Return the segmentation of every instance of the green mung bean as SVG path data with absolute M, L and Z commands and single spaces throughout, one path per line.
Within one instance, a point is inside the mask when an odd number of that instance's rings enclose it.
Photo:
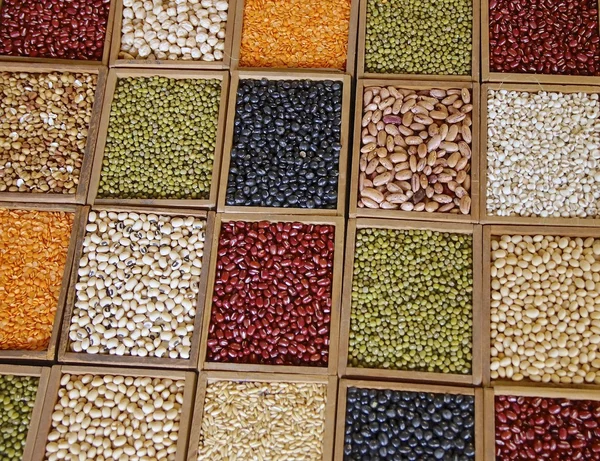
M 5 375 L 0 375 L 0 459 L 4 461 L 21 460 L 23 453 L 28 432 L 31 416 L 35 402 L 39 380 L 37 377 Z

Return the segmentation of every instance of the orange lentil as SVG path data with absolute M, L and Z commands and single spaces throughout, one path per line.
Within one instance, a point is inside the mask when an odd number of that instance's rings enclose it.
M 243 29 L 240 53 L 240 67 L 331 68 L 345 70 L 348 47 L 348 38 L 351 4 L 351 0 L 245 0 L 244 5 Z
M 74 218 L 74 214 L 70 212 L 48 212 L 44 211 L 0 209 L 0 350 L 33 350 L 38 351 L 47 349 L 52 332 Z

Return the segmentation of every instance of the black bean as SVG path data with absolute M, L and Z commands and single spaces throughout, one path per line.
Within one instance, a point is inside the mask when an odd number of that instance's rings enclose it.
M 341 133 L 342 83 L 332 81 L 288 80 L 249 80 L 240 80 L 237 95 L 233 142 L 226 194 L 226 205 L 238 206 L 289 207 L 306 208 L 333 209 L 337 207 L 337 195 Z
M 473 396 L 392 391 L 388 390 L 362 389 L 350 387 L 347 394 L 347 403 L 344 454 L 344 460 L 349 461 L 400 460 L 398 461 L 475 460 L 474 442 L 474 400 Z

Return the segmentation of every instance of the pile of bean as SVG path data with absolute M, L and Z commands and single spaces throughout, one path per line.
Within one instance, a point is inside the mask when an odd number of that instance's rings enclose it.
M 348 365 L 355 367 L 392 369 L 464 374 L 471 373 L 472 351 L 472 319 L 473 271 L 472 236 L 421 230 L 394 230 L 367 228 L 357 230 L 353 273 Z
M 284 222 L 240 222 L 222 223 L 219 242 L 211 318 L 207 343 L 207 359 L 213 361 L 286 365 L 326 366 L 329 358 L 329 349 L 335 233 L 334 226 Z
M 5 375 L 0 375 L 0 402 L 3 406 L 0 410 L 0 458 L 4 461 L 21 461 L 29 428 L 31 416 L 35 402 L 39 380 L 40 379 L 36 377 Z
M 363 389 L 348 387 L 345 424 L 344 461 L 362 461 L 366 460 L 379 461 L 430 461 L 439 460 L 466 461 L 475 459 L 474 397 L 465 395 L 422 393 L 402 391 Z
M 495 453 L 497 461 L 520 460 L 546 460 L 559 461 L 570 460 L 593 461 L 600 459 L 600 401 L 556 399 L 533 397 L 495 396 Z
M 46 461 L 64 459 L 113 460 L 122 459 L 175 460 L 182 408 L 184 403 L 184 380 L 160 378 L 92 374 L 78 375 L 64 374 L 61 379 L 46 446 Z
M 487 214 L 502 216 L 527 216 L 584 218 L 597 216 L 600 197 L 600 165 L 598 161 L 598 147 L 600 143 L 600 103 L 598 93 L 561 93 L 540 91 L 533 93 L 501 90 L 488 90 L 487 100 L 488 110 L 487 133 Z
M 358 207 L 381 209 L 469 214 L 471 207 L 471 135 L 472 115 L 471 92 L 467 89 L 436 89 L 416 91 L 389 86 L 385 87 L 366 87 L 363 96 L 363 110 L 360 158 L 359 162 Z
M 337 206 L 337 194 L 341 145 L 342 83 L 334 80 L 240 80 L 237 95 L 234 135 L 225 204 L 235 206 L 251 206 L 333 209 Z
M 351 0 L 244 0 L 243 29 L 240 50 L 240 67 L 323 68 L 345 70 L 348 50 L 349 30 L 351 6 Z
M 0 350 L 31 350 L 42 351 L 48 348 L 57 309 L 74 219 L 74 214 L 69 212 L 48 212 L 28 210 L 0 209 Z
M 121 48 L 119 54 L 119 59 L 152 59 L 222 61 L 224 54 L 226 25 L 229 5 L 228 0 L 155 0 L 151 1 L 131 0 L 124 0 L 123 19 L 121 33 Z
M 600 384 L 600 311 L 597 307 L 600 284 L 600 240 L 541 235 L 504 235 L 492 237 L 491 246 L 491 378 L 518 381 L 526 379 L 538 382 L 571 384 L 592 383 Z
M 38 58 L 54 58 L 98 61 L 102 60 L 109 13 L 110 0 L 79 0 L 64 2 L 57 2 L 50 0 L 7 0 L 2 3 L 0 10 L 0 55 L 23 56 Z
M 490 71 L 549 74 L 584 75 L 600 75 L 600 58 L 598 22 L 598 2 L 594 0 L 582 0 L 570 1 L 554 0 L 513 2 L 509 0 L 490 0 L 489 5 L 489 39 Z
M 221 81 L 216 79 L 180 79 L 161 77 L 138 78 L 119 78 L 112 105 L 98 194 L 102 198 L 143 199 L 205 199 L 209 198 L 216 144 L 216 137 L 221 87 Z
M 97 74 L 60 72 L 46 73 L 0 72 L 0 111 L 3 115 L 0 127 L 0 192 L 40 192 L 64 194 L 75 194 L 79 181 L 97 83 Z
M 199 281 L 203 263 L 206 220 L 193 217 L 171 217 L 150 213 L 90 211 L 83 244 L 83 253 L 79 261 L 78 278 L 75 288 L 76 299 L 69 329 L 70 351 L 92 354 L 108 354 L 189 359 L 199 290 Z
M 268 460 L 321 461 L 323 457 L 324 432 L 325 428 L 326 386 L 322 384 L 276 382 L 275 383 L 219 381 L 207 385 L 197 461 L 228 460 L 252 460 L 257 459 Z
M 385 0 L 367 0 L 365 55 L 365 71 L 376 73 L 424 74 L 437 75 L 467 75 L 471 74 L 473 5 L 471 0 L 431 0 L 423 1 Z

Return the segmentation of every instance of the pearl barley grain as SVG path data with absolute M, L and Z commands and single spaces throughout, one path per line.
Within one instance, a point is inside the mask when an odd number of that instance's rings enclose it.
M 506 379 L 514 381 L 528 380 L 536 382 L 574 384 L 591 383 L 600 384 L 600 309 L 598 309 L 600 280 L 600 239 L 536 235 L 504 235 L 493 237 L 491 243 L 491 307 L 490 311 L 491 333 L 491 380 Z
M 90 211 L 83 244 L 83 253 L 79 262 L 76 300 L 69 330 L 70 351 L 99 354 L 143 356 L 190 359 L 192 338 L 204 249 L 206 220 L 194 217 L 176 217 L 132 212 Z
M 502 90 L 488 90 L 487 155 L 487 214 L 501 216 L 588 218 L 599 216 L 598 204 L 600 199 L 600 106 L 598 94 L 541 92 L 533 93 Z

